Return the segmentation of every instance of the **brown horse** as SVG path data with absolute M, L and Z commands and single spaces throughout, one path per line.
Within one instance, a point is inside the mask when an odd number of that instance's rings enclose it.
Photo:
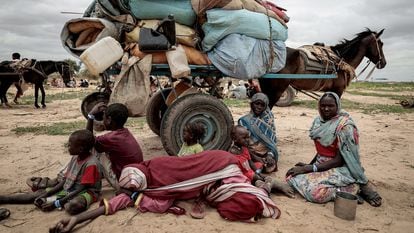
M 338 44 L 330 47 L 335 54 L 345 62 L 355 69 L 361 62 L 364 57 L 366 57 L 377 66 L 376 68 L 381 69 L 385 67 L 386 63 L 382 48 L 383 44 L 379 37 L 380 37 L 384 30 L 383 28 L 379 33 L 367 29 L 359 34 L 352 40 L 344 40 Z M 343 70 L 339 70 L 335 79 L 259 79 L 262 91 L 269 96 L 269 107 L 273 107 L 286 89 L 290 85 L 300 90 L 324 91 L 332 91 L 341 96 L 353 77 L 346 74 Z M 287 48 L 287 55 L 286 66 L 278 73 L 287 74 L 295 74 L 318 73 L 318 72 L 305 71 L 305 64 L 298 49 Z

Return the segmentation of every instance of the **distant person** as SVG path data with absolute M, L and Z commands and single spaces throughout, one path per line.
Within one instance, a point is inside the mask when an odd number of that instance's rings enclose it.
M 81 79 L 80 83 L 80 87 L 84 87 L 85 88 L 89 87 L 89 83 L 87 79 Z
M 22 83 L 23 85 L 24 80 L 20 79 L 20 81 L 18 82 L 14 82 L 14 84 L 17 90 L 14 100 L 14 103 L 18 104 L 18 98 L 20 98 L 23 94 Z M 10 66 L 16 69 L 21 60 L 21 56 L 19 53 L 15 52 L 16 53 L 12 53 L 12 64 L 11 62 Z
M 12 56 L 12 61 L 15 62 L 20 61 L 21 57 L 21 55 L 20 54 L 16 52 L 17 53 L 13 53 Z
M 230 79 L 227 84 L 223 91 L 223 95 L 227 98 L 231 98 L 232 96 L 232 92 L 236 87 Z
M 245 81 L 241 80 L 239 81 L 239 85 L 235 87 L 232 91 L 232 96 L 237 99 L 243 99 L 247 98 L 247 90 L 244 84 L 244 82 Z
M 76 79 L 72 77 L 70 81 L 68 82 L 67 86 L 71 88 L 75 88 L 76 86 Z

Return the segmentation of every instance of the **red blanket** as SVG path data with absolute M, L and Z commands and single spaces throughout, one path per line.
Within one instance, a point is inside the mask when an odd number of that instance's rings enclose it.
M 147 180 L 147 189 L 153 189 L 185 181 L 208 174 L 218 171 L 232 164 L 237 165 L 238 161 L 234 155 L 228 152 L 219 150 L 210 150 L 208 151 L 204 151 L 198 154 L 181 157 L 170 156 L 159 157 L 137 164 L 127 165 L 130 167 L 135 167 L 142 171 L 145 175 Z M 184 198 L 190 198 L 194 192 L 188 190 L 182 192 L 175 190 L 168 192 L 146 192 L 146 195 L 159 198 L 170 198 L 175 197 Z M 192 191 L 196 191 L 197 194 L 203 187 L 201 186 Z M 176 194 L 181 193 L 180 196 Z

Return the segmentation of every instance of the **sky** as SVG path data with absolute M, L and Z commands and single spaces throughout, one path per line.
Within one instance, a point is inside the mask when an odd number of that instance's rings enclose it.
M 286 42 L 287 46 L 295 48 L 305 44 L 311 44 L 317 41 L 324 42 L 328 45 L 335 45 L 345 38 L 350 39 L 367 27 L 375 31 L 385 28 L 385 32 L 381 37 L 384 44 L 383 50 L 387 61 L 387 66 L 381 70 L 374 70 L 373 79 L 386 79 L 394 81 L 414 81 L 414 74 L 412 70 L 414 66 L 414 3 L 410 0 L 328 0 L 273 0 L 279 5 L 287 9 L 287 13 L 290 18 L 289 27 L 289 38 Z M 92 0 L 73 0 L 69 1 L 55 0 L 14 0 L 12 1 L 3 1 L 0 10 L 0 60 L 10 60 L 12 52 L 19 52 L 23 57 L 39 59 L 57 60 L 69 58 L 76 60 L 61 46 L 60 33 L 66 21 L 70 19 L 79 17 L 82 15 L 70 14 L 62 14 L 61 12 L 83 12 Z M 365 64 L 364 60 L 357 71 Z

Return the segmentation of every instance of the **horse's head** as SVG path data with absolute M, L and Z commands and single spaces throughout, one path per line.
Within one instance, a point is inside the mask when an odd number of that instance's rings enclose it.
M 61 76 L 63 80 L 66 85 L 68 84 L 71 78 L 70 66 L 67 62 L 61 61 L 43 60 L 41 61 L 36 61 L 33 66 L 37 70 L 45 76 L 47 77 L 49 75 L 55 72 L 58 72 Z
M 69 64 L 65 62 L 60 62 L 59 67 L 60 65 L 59 71 L 65 84 L 65 86 L 69 86 L 68 85 L 71 79 L 71 73 Z
M 364 39 L 367 44 L 367 48 L 365 56 L 372 62 L 375 64 L 378 69 L 383 69 L 386 65 L 386 59 L 383 52 L 383 43 L 380 38 L 384 30 L 383 28 L 380 32 L 372 32 L 372 34 Z

